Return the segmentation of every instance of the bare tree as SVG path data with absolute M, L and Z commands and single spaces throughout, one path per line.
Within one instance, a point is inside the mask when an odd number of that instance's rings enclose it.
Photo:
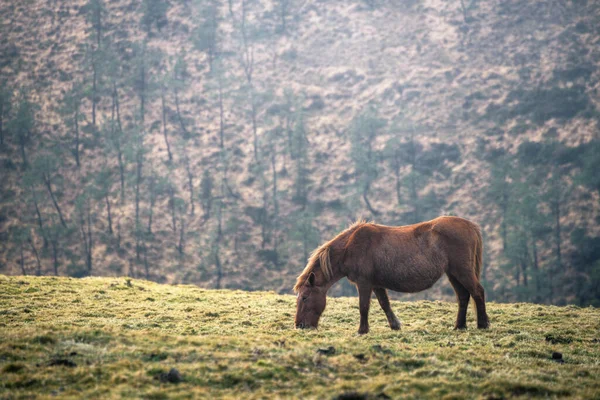
M 8 85 L 4 79 L 0 81 L 0 146 L 4 145 L 5 135 L 4 123 L 8 118 L 10 114 L 12 103 L 11 105 L 12 96 L 11 91 Z
M 81 164 L 80 161 L 80 154 L 81 138 L 79 122 L 82 117 L 80 110 L 84 95 L 82 85 L 78 83 L 75 83 L 71 90 L 65 94 L 60 112 L 66 125 L 70 128 L 73 138 L 73 149 L 72 153 L 74 157 L 76 165 L 79 168 Z
M 252 80 L 254 71 L 254 49 L 249 40 L 248 33 L 247 19 L 246 0 L 242 0 L 242 6 L 241 19 L 239 25 L 242 48 L 240 62 L 243 68 L 247 83 L 249 96 L 250 106 L 253 137 L 253 145 L 255 162 L 258 162 L 258 145 L 257 122 L 257 108 L 254 85 Z

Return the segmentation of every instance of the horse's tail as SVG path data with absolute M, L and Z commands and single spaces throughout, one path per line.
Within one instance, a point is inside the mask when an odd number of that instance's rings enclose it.
M 483 241 L 481 231 L 479 227 L 475 225 L 475 236 L 476 236 L 474 252 L 474 268 L 475 274 L 478 280 L 480 279 L 483 267 Z

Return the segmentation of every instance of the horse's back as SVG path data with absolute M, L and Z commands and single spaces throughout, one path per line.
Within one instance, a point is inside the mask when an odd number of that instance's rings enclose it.
M 479 233 L 479 229 L 478 225 L 464 218 L 452 216 L 442 216 L 427 222 L 432 225 L 433 230 L 450 238 L 462 239 Z

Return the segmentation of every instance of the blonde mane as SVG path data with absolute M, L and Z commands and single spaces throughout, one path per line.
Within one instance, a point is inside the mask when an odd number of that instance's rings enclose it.
M 319 262 L 320 268 L 327 282 L 332 278 L 333 273 L 330 258 L 330 250 L 332 243 L 345 234 L 367 223 L 365 220 L 357 220 L 348 228 L 329 241 L 319 247 L 312 252 L 306 266 L 297 279 L 294 288 L 294 292 L 298 292 L 308 279 L 309 275 L 314 272 L 316 263 Z

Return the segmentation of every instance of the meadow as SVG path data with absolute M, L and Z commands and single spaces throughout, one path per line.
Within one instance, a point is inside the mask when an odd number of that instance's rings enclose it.
M 453 331 L 456 303 L 435 301 L 393 302 L 392 306 L 403 324 L 401 331 L 391 331 L 375 299 L 371 305 L 371 333 L 358 336 L 358 298 L 330 298 L 318 330 L 295 330 L 293 324 L 296 297 L 266 292 L 207 290 L 192 286 L 162 285 L 147 281 L 116 278 L 0 277 L 0 398 L 237 398 L 356 398 L 363 399 L 416 398 L 455 399 L 470 398 L 600 398 L 600 309 L 571 306 L 560 307 L 520 303 L 487 305 L 492 327 L 488 330 L 477 330 L 471 305 L 467 331 Z

